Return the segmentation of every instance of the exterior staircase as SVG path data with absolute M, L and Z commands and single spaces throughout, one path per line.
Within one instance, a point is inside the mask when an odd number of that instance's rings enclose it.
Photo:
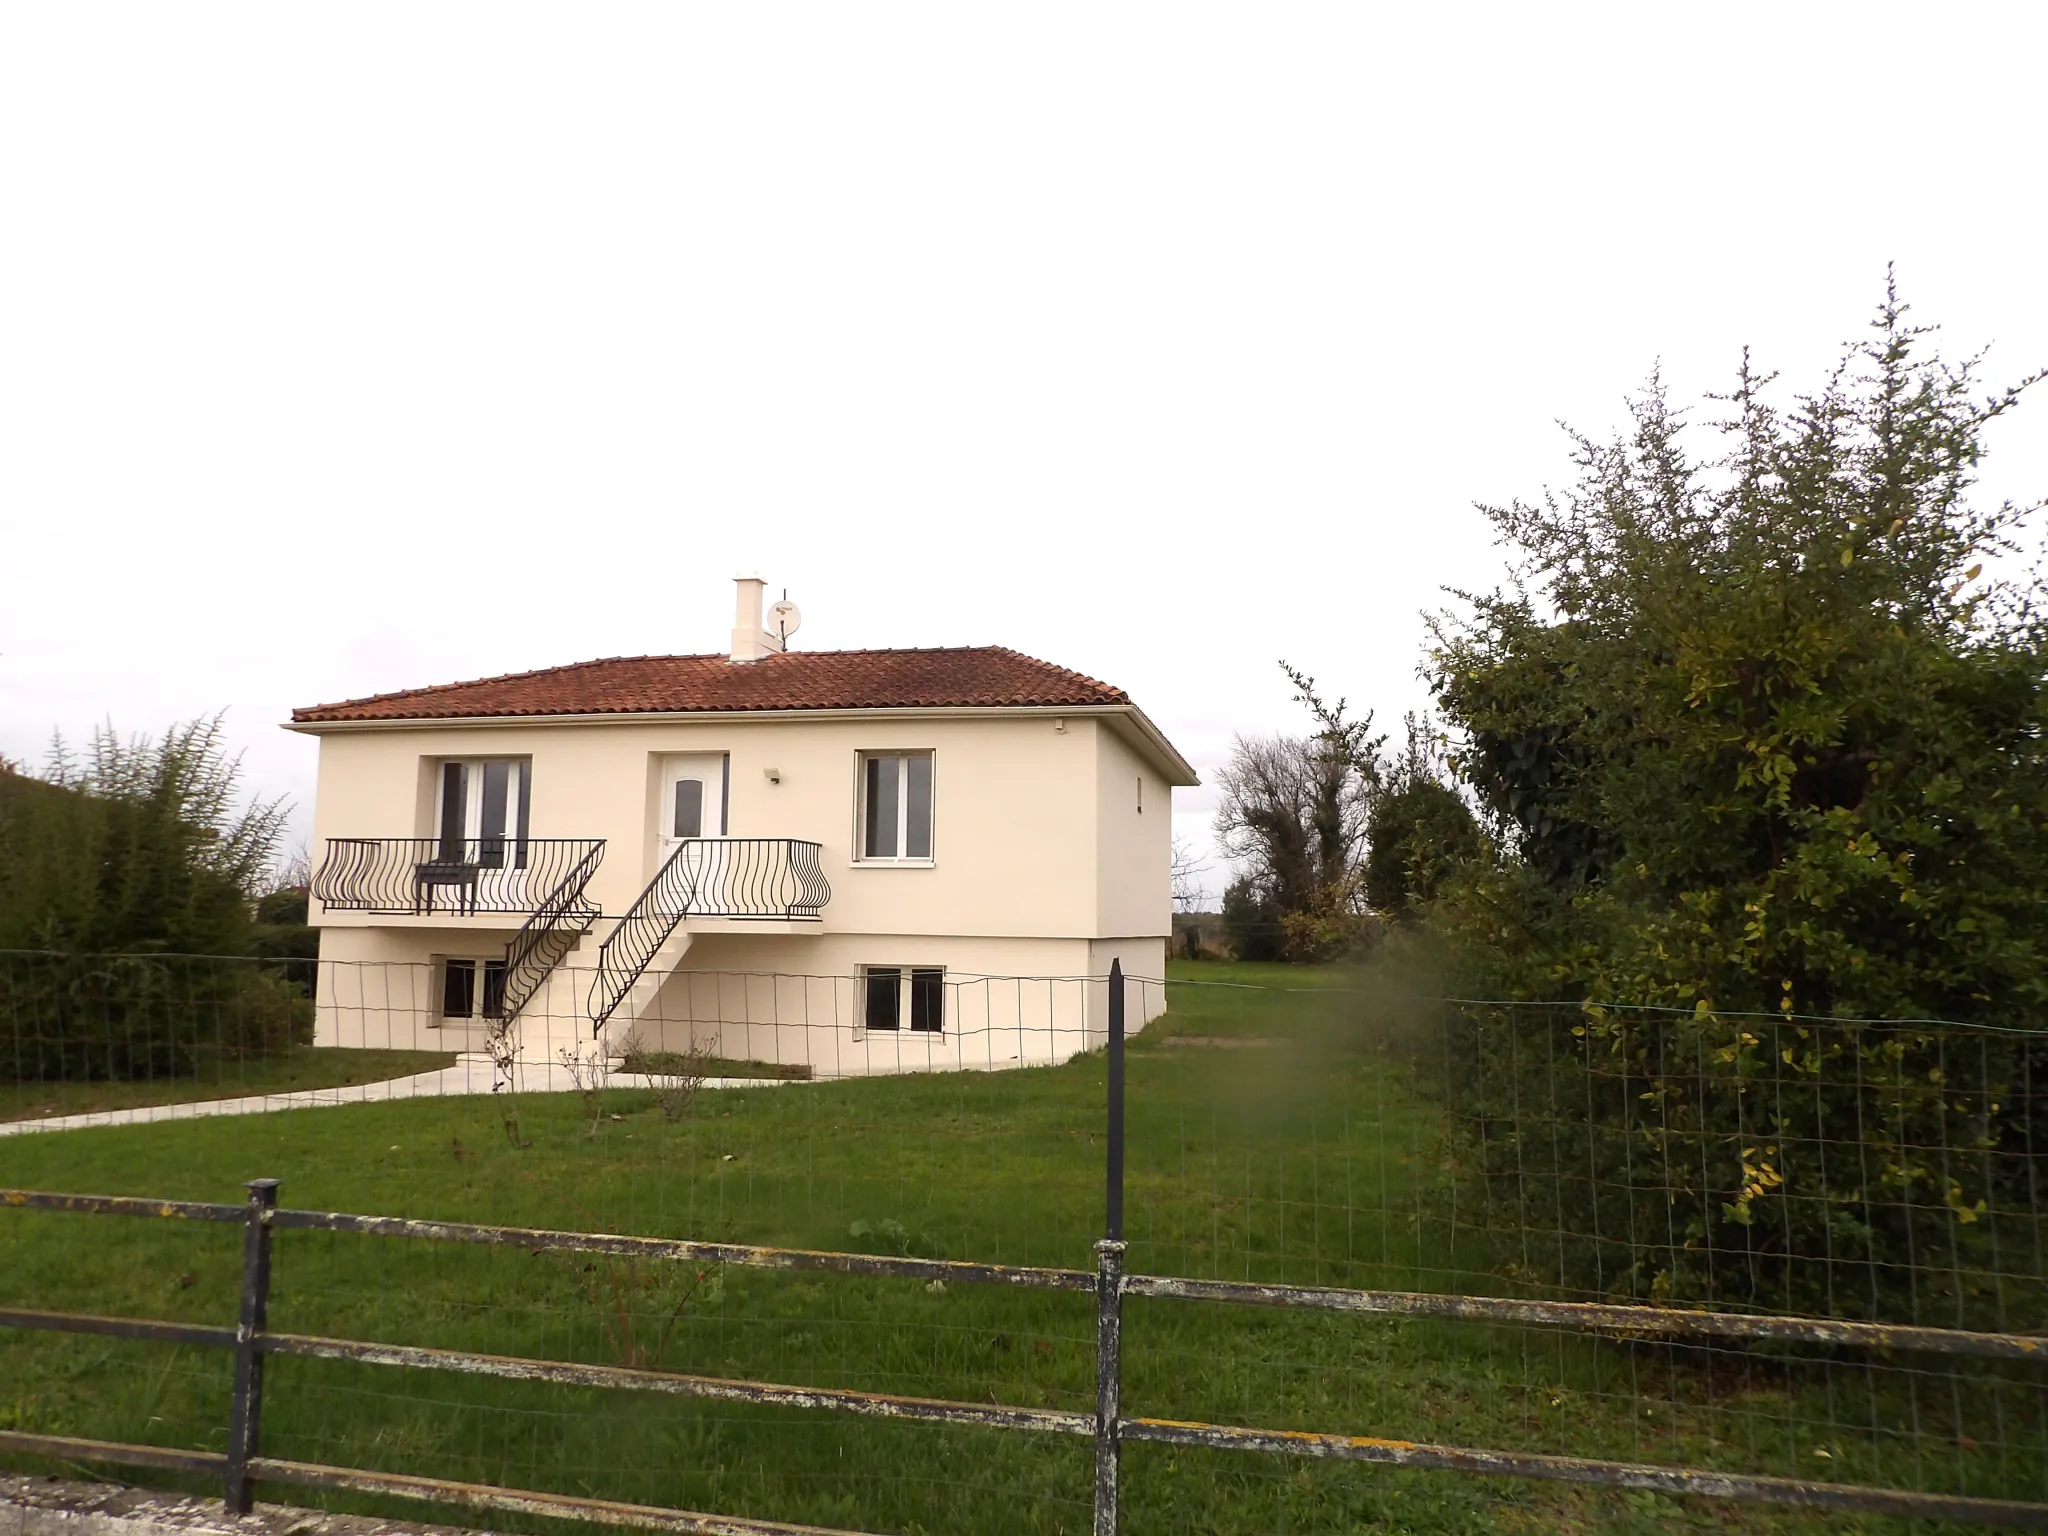
M 820 845 L 794 839 L 692 839 L 680 842 L 601 946 L 587 1008 L 594 1032 L 621 1043 L 645 1014 L 690 947 L 694 934 L 682 924 L 690 916 L 735 921 L 817 922 L 831 892 L 820 867 Z
M 600 913 L 586 897 L 586 888 L 602 857 L 603 843 L 599 843 L 570 869 L 524 923 L 507 946 L 502 994 L 490 1019 L 494 1028 L 509 1030 L 540 995 L 559 966 L 580 944 Z

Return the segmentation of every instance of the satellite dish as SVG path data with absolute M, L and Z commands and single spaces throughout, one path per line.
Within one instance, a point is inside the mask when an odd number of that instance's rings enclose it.
M 802 618 L 800 610 L 796 604 L 785 598 L 771 605 L 768 615 L 770 631 L 786 644 L 788 638 L 800 628 Z

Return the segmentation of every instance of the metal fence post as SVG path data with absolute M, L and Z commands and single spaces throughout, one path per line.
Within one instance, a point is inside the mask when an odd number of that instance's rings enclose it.
M 1098 1347 L 1093 1536 L 1116 1536 L 1118 1521 L 1118 1493 L 1120 1454 L 1121 1297 L 1126 1244 L 1119 1240 L 1107 1239 L 1097 1242 Z
M 1123 1238 L 1125 1128 L 1125 983 L 1120 961 L 1113 960 L 1109 976 L 1107 1065 L 1108 1069 L 1108 1101 L 1105 1238 L 1120 1243 Z
M 1107 1127 L 1105 1237 L 1095 1245 L 1097 1260 L 1098 1343 L 1093 1536 L 1115 1536 L 1118 1522 L 1118 1482 L 1120 1450 L 1121 1295 L 1126 1245 L 1123 1239 L 1125 1124 L 1125 986 L 1120 960 L 1112 960 L 1108 982 Z
M 271 1178 L 249 1180 L 242 1291 L 236 1337 L 232 1405 L 226 1461 L 224 1500 L 230 1513 L 249 1513 L 253 1506 L 253 1492 L 247 1464 L 257 1454 L 260 1428 L 263 1357 L 256 1347 L 256 1338 L 266 1327 L 271 1255 L 270 1213 L 276 1206 L 279 1181 Z

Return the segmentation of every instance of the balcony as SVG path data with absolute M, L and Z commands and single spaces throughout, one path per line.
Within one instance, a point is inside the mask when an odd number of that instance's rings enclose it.
M 831 894 L 821 863 L 822 847 L 816 842 L 782 838 L 691 839 L 678 843 L 637 904 L 677 916 L 754 920 L 817 921 Z
M 496 838 L 330 838 L 311 890 L 326 910 L 405 916 L 502 914 L 530 917 L 566 886 L 581 890 L 603 856 L 604 839 Z

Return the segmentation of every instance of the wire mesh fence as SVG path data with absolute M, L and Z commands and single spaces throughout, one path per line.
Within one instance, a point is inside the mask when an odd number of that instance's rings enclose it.
M 1370 1291 L 1371 1311 L 1263 1309 L 1134 1293 L 1124 1306 L 1123 1410 L 1138 1415 L 2048 1503 L 2048 1409 L 2041 1363 L 1860 1342 L 1704 1337 L 1650 1311 L 1576 1325 L 1430 1314 L 1441 1297 L 1511 1297 L 2039 1335 L 2045 1324 L 2041 1051 L 2031 1036 L 1946 1026 L 1448 1003 L 1361 973 L 1193 964 L 1129 984 L 1125 1232 L 1132 1274 Z M 489 1052 L 485 977 L 468 994 L 430 966 L 332 967 L 294 978 L 241 961 L 0 956 L 1 1185 L 227 1201 L 261 1173 L 300 1208 L 1010 1264 L 1089 1268 L 1105 1215 L 1105 979 L 945 977 L 920 1016 L 904 973 L 891 1012 L 870 978 L 693 973 L 596 1045 L 571 974 L 520 1017 L 510 1071 Z M 278 1244 L 270 1325 L 286 1332 L 1087 1413 L 1095 1393 L 1095 1301 L 1082 1294 L 488 1246 L 408 1244 L 311 1230 Z M 263 1440 L 274 1456 L 862 1530 L 1080 1531 L 1090 1525 L 1088 1445 L 1059 1437 L 861 1419 L 780 1405 L 693 1401 L 290 1357 L 272 1361 Z M 1375 1520 L 1420 1530 L 1738 1522 L 1759 1529 L 1819 1527 L 1828 1516 L 1193 1447 L 1127 1443 L 1122 1504 L 1126 1529 L 1336 1530 Z M 0 1303 L 231 1325 L 239 1252 L 232 1229 L 14 1211 L 0 1228 Z M 226 1362 L 216 1351 L 0 1331 L 0 1426 L 217 1450 L 225 1437 Z

